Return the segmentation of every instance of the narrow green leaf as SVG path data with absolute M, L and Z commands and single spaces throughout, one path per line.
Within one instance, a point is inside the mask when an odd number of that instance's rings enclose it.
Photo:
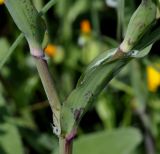
M 45 26 L 44 22 L 38 13 L 38 12 L 32 3 L 31 0 L 5 0 L 5 4 L 9 11 L 13 19 L 18 27 L 24 34 L 26 38 L 29 43 L 30 47 L 35 48 L 36 48 L 41 45 L 44 37 L 45 30 Z
M 1 58 L 0 60 L 0 70 L 7 61 L 15 49 L 22 40 L 24 37 L 25 36 L 21 33 L 17 38 L 10 48 L 9 49 L 9 50 L 5 55 L 2 60 Z M 43 15 L 55 4 L 56 0 L 50 0 L 42 9 L 39 13 L 39 15 L 43 16 L 41 15 Z
M 156 11 L 157 9 L 155 3 L 151 0 L 142 0 L 142 2 L 141 3 L 132 16 L 128 25 L 128 26 L 125 37 L 123 41 L 120 46 L 121 50 L 124 50 L 122 51 L 127 52 L 133 49 L 138 42 L 144 35 L 146 32 L 156 20 Z
M 118 3 L 117 12 L 117 16 L 118 20 L 117 23 L 118 21 L 117 26 L 117 37 L 119 41 L 121 39 L 121 35 L 123 34 L 124 27 L 124 23 L 125 17 L 124 19 L 125 8 L 124 10 L 125 4 L 125 0 L 120 0 L 116 3 Z
M 143 49 L 159 40 L 160 40 L 160 29 L 159 25 L 156 29 L 156 24 L 154 28 L 153 26 L 153 29 L 145 33 L 145 34 L 135 47 L 134 49 L 142 50 Z
M 15 42 L 12 44 L 12 46 L 9 48 L 9 46 L 7 48 L 8 51 L 5 50 L 5 54 L 2 54 L 2 52 L 4 53 L 4 51 L 1 52 L 0 50 L 1 55 L 0 55 L 0 70 L 6 62 L 10 56 L 13 52 L 21 40 L 23 39 L 23 37 L 25 35 L 21 34 L 18 37 Z M 3 49 L 4 50 L 3 48 L 0 49 L 1 50 Z M 1 46 L 1 45 L 0 45 Z M 8 49 L 9 49 L 9 50 Z
M 94 101 L 94 100 L 97 96 L 105 87 L 117 74 L 128 62 L 134 58 L 140 58 L 146 55 L 150 50 L 151 46 L 150 46 L 140 52 L 137 50 L 131 51 L 118 58 L 113 58 L 115 57 L 117 53 L 117 49 L 112 49 L 103 53 L 93 60 L 86 69 L 85 71 L 80 78 L 76 87 L 72 92 L 64 103 L 62 107 L 61 116 L 61 122 L 62 134 L 68 135 L 77 128 L 79 122 L 84 113 L 86 112 L 90 105 L 90 103 Z
M 141 111 L 144 111 L 146 107 L 147 95 L 147 90 L 145 84 L 145 82 L 143 82 L 142 74 L 142 70 L 141 70 L 140 66 L 137 61 L 132 61 L 131 66 L 131 68 L 129 69 L 137 71 L 136 72 L 135 74 L 132 70 L 130 73 L 131 76 L 130 77 L 132 85 L 134 92 L 134 96 L 136 100 L 137 105 L 137 109 Z
M 133 95 L 133 88 L 128 85 L 125 83 L 116 79 L 113 79 L 110 83 L 111 87 L 112 87 L 119 90 L 123 91 L 127 94 L 129 95 Z
M 103 94 L 99 96 L 97 101 L 95 109 L 96 109 L 98 115 L 106 129 L 110 130 L 114 128 L 115 124 L 115 113 L 114 109 L 112 105 L 112 100 L 111 95 L 108 94 L 106 98 L 106 95 L 102 93 Z
M 99 56 L 87 67 L 85 72 L 84 72 L 80 78 L 76 87 L 72 92 L 64 103 L 62 108 L 61 115 L 61 123 L 62 131 L 65 135 L 69 135 L 77 126 L 82 116 L 86 111 L 89 107 L 91 102 L 93 102 L 96 97 L 101 91 L 109 82 L 112 78 L 114 78 L 119 71 L 133 58 L 136 58 L 136 56 L 139 52 L 136 51 L 130 52 L 119 58 L 113 60 L 113 56 L 114 58 L 116 53 L 117 49 L 112 49 L 103 53 Z
M 139 53 L 135 56 L 138 58 L 141 58 L 146 56 L 147 55 L 148 55 L 151 50 L 152 46 L 152 44 L 148 46 L 147 46 L 141 50 L 141 52 L 136 51 Z
M 0 64 L 2 65 L 4 58 L 4 56 L 5 58 L 8 51 L 9 47 L 9 43 L 8 42 L 5 38 L 1 38 L 0 41 L 0 48 L 1 46 L 0 51 Z

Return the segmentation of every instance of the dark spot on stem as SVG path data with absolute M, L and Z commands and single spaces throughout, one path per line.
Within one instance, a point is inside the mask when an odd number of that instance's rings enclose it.
M 143 23 L 141 23 L 138 25 L 140 30 L 145 28 L 147 26 Z
M 87 100 L 87 102 L 93 97 L 93 93 L 90 91 L 89 91 L 85 93 L 84 98 L 86 102 Z
M 74 112 L 74 117 L 75 121 L 79 121 L 84 110 L 84 108 L 79 108 L 81 109 L 75 109 Z
M 128 40 L 128 45 L 133 45 L 134 43 L 130 37 Z

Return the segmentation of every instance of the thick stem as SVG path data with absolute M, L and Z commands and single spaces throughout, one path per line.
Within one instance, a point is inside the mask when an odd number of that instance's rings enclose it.
M 39 51 L 39 53 L 31 51 L 31 53 L 34 53 L 34 56 L 33 55 L 38 71 L 40 77 L 45 91 L 51 107 L 53 114 L 53 120 L 55 127 L 54 133 L 58 135 L 59 135 L 61 130 L 60 127 L 60 111 L 61 105 L 56 91 L 55 88 L 54 84 L 51 77 L 46 60 L 44 59 L 44 55 L 40 56 L 38 55 L 43 52 Z M 35 55 L 36 53 L 37 55 L 36 57 Z
M 67 140 L 66 138 L 60 137 L 59 138 L 59 154 L 72 154 L 72 144 L 73 140 Z
M 112 60 L 114 60 L 122 58 L 126 53 L 122 52 L 124 51 L 120 49 L 122 48 L 118 47 L 116 52 L 114 56 L 113 54 Z

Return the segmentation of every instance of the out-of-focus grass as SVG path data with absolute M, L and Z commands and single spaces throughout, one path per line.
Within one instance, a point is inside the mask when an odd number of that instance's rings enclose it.
M 54 79 L 62 102 L 66 98 L 75 86 L 77 80 L 87 64 L 103 51 L 117 46 L 124 36 L 129 19 L 138 4 L 134 1 L 125 1 L 125 6 L 119 5 L 115 8 L 106 5 L 104 0 L 87 1 L 85 0 L 63 0 L 56 1 L 54 6 L 46 13 L 45 18 L 49 30 L 48 43 L 50 46 L 45 47 L 46 55 L 50 66 L 50 70 L 54 75 Z M 51 112 L 39 79 L 36 74 L 36 71 L 31 57 L 28 53 L 28 47 L 24 39 L 17 47 L 5 64 L 0 70 L 0 153 L 7 154 L 38 153 L 42 154 L 55 152 L 58 146 L 58 142 L 52 131 L 50 123 L 52 121 L 51 116 Z M 124 68 L 122 72 L 105 89 L 96 101 L 95 106 L 91 107 L 90 111 L 83 118 L 78 131 L 78 137 L 86 135 L 86 142 L 88 139 L 86 133 L 103 130 L 106 131 L 110 130 L 116 133 L 117 129 L 131 127 L 136 127 L 141 132 L 142 138 L 142 144 L 135 151 L 136 154 L 141 154 L 146 153 L 148 145 L 147 140 L 149 135 L 151 143 L 153 143 L 154 150 L 158 153 L 160 152 L 160 111 L 160 103 L 159 86 L 160 86 L 159 65 L 160 61 L 158 56 L 159 46 L 157 42 L 152 48 L 152 50 L 148 56 L 142 60 L 141 59 L 134 61 Z M 4 5 L 0 5 L 0 64 L 3 64 L 2 58 L 10 53 L 8 50 L 13 41 L 17 38 L 19 32 L 13 23 Z M 43 0 L 33 0 L 39 11 L 47 1 Z M 81 146 L 83 138 L 76 142 L 77 146 Z M 121 142 L 123 138 L 122 134 L 117 140 Z

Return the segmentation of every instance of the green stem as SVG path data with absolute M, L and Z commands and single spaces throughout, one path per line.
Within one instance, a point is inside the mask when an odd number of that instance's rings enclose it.
M 25 36 L 21 33 L 17 38 L 10 48 L 9 49 L 7 53 L 5 54 L 7 54 L 4 58 L 0 64 L 0 69 L 1 69 L 11 55 L 16 48 L 20 42 L 24 37 Z
M 61 137 L 59 137 L 59 154 L 72 154 L 72 139 L 71 141 L 67 141 L 65 138 Z
M 35 60 L 38 71 L 40 77 L 45 91 L 51 107 L 53 115 L 53 121 L 56 129 L 54 131 L 55 134 L 59 135 L 60 131 L 60 109 L 61 105 L 53 82 L 51 76 L 49 72 L 48 67 L 46 60 L 42 57 L 35 57 L 34 55 L 34 60 Z
M 153 139 L 153 133 L 152 135 L 151 125 L 147 114 L 143 111 L 138 111 L 137 109 L 136 113 L 137 111 L 137 114 L 139 117 L 141 121 L 145 131 L 144 138 L 145 145 L 146 149 L 146 153 L 149 154 L 155 154 L 155 147 Z
M 121 37 L 124 30 L 124 4 L 125 6 L 124 2 L 125 4 L 124 0 L 120 0 L 118 1 L 118 5 L 117 16 L 118 20 L 117 23 L 118 21 L 117 28 L 117 40 L 120 41 L 121 41 Z
M 91 8 L 91 18 L 93 26 L 94 31 L 95 31 L 97 36 L 100 36 L 100 23 L 99 25 L 100 21 L 99 23 L 98 11 L 96 10 L 94 4 L 95 6 L 94 2 Z
M 5 57 L 1 63 L 0 64 L 0 70 L 9 58 L 18 45 L 22 40 L 24 38 L 24 34 L 22 32 L 17 38 L 9 49 L 8 53 L 7 51 L 7 56 L 5 56 Z M 43 15 L 55 4 L 56 0 L 52 0 L 48 2 L 42 9 L 39 13 L 41 16 Z
M 56 2 L 56 0 L 50 0 L 42 9 L 39 13 L 41 16 L 45 14 Z

